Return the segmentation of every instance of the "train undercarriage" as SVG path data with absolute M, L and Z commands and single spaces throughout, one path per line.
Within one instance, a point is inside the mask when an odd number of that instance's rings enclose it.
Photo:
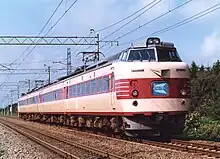
M 184 128 L 185 117 L 185 113 L 182 113 L 174 115 L 169 115 L 165 113 L 161 114 L 156 113 L 151 116 L 138 115 L 130 116 L 90 116 L 82 115 L 60 114 L 33 114 L 19 113 L 19 117 L 24 120 L 55 124 L 60 125 L 71 127 L 80 128 L 81 130 L 85 129 L 89 129 L 106 133 L 111 136 L 119 135 L 134 138 L 143 138 L 147 137 L 156 136 L 161 137 L 165 139 L 169 139 L 172 135 L 181 134 Z

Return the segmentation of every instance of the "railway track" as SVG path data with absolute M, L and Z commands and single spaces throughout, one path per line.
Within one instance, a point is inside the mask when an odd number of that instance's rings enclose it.
M 171 141 L 170 143 L 166 143 L 153 141 L 143 141 L 144 144 L 153 145 L 151 146 L 156 146 L 164 148 L 172 149 L 176 150 L 183 151 L 191 153 L 196 153 L 202 155 L 206 155 L 210 157 L 220 158 L 220 146 L 208 144 L 195 143 L 193 142 L 182 140 L 171 139 Z
M 172 138 L 171 143 L 175 145 L 180 145 L 180 146 L 182 145 L 186 147 L 187 147 L 187 149 L 191 151 L 195 151 L 197 153 L 214 157 L 216 157 L 220 158 L 220 146 L 215 144 L 210 144 L 198 143 L 182 140 L 173 139 Z
M 202 155 L 206 155 L 210 157 L 220 158 L 220 146 L 216 145 L 207 144 L 199 143 L 192 142 L 183 140 L 171 139 L 171 142 L 168 143 L 155 141 L 143 140 L 125 140 L 127 139 L 122 140 L 121 138 L 112 138 L 115 140 L 119 140 L 130 143 L 136 142 L 140 144 L 146 144 L 159 147 L 164 148 L 181 151 L 192 153 L 196 153 Z M 103 133 L 99 133 L 97 134 L 93 134 L 93 135 L 107 138 L 111 138 L 113 137 L 108 137 Z M 74 131 L 78 131 L 76 130 L 67 129 L 65 130 L 70 132 Z
M 141 143 L 136 143 L 139 144 L 145 144 L 163 148 L 174 150 L 182 151 L 192 153 L 196 153 L 202 155 L 206 155 L 210 157 L 213 157 L 220 158 L 220 146 L 216 145 L 207 144 L 190 142 L 190 141 L 181 140 L 171 139 L 171 141 L 170 143 L 158 142 L 156 141 L 142 140 Z M 88 134 L 91 134 L 98 137 L 103 137 L 115 140 L 126 142 L 127 144 L 132 143 L 134 143 L 134 141 L 123 140 L 119 138 L 114 138 L 105 136 L 103 133 L 97 134 L 92 134 L 91 132 Z M 75 130 L 64 128 L 66 132 L 68 132 L 72 133 L 74 131 L 78 131 L 76 130 Z M 116 158 L 118 157 L 113 155 L 111 156 L 111 154 L 109 154 L 110 156 L 109 158 Z M 105 154 L 104 152 L 100 154 L 101 156 L 106 157 L 106 152 Z M 84 133 L 88 133 L 87 130 L 86 132 L 82 132 Z M 119 155 L 118 158 L 120 158 Z M 121 158 L 123 158 L 122 156 Z
M 84 151 L 90 154 L 91 154 L 91 156 L 97 157 L 100 159 L 108 158 L 111 159 L 125 159 L 124 157 L 120 156 L 110 153 L 88 146 L 77 143 L 75 143 L 72 141 L 56 136 L 31 129 L 24 126 L 19 125 L 10 121 L 5 120 L 1 118 L 0 119 L 0 123 L 17 132 L 23 135 L 31 140 L 48 149 L 52 152 L 59 155 L 60 157 L 65 158 L 76 159 L 81 159 L 73 153 L 71 153 L 64 149 L 59 149 L 61 148 L 56 146 L 60 144 L 60 143 L 76 148 Z M 41 139 L 41 137 L 45 138 L 49 138 L 56 141 L 56 145 L 52 144 L 51 143 Z M 61 147 L 65 147 L 67 146 L 63 146 Z M 40 138 L 38 137 L 41 136 Z

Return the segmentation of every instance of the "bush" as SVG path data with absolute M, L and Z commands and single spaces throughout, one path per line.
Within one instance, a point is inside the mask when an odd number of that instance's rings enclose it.
M 184 132 L 188 137 L 196 139 L 211 140 L 219 140 L 220 136 L 220 122 L 218 121 L 216 121 L 206 117 L 202 117 L 197 113 L 199 112 L 194 112 L 189 114 L 186 121 L 185 126 Z
M 198 139 L 202 139 L 215 140 L 220 138 L 220 121 L 219 123 L 220 117 L 220 62 L 218 61 L 211 67 L 205 67 L 202 65 L 201 67 L 197 66 L 195 62 L 193 62 L 190 69 L 191 71 L 191 97 L 192 101 L 191 105 L 190 112 L 187 117 L 185 125 L 184 133 L 189 136 Z

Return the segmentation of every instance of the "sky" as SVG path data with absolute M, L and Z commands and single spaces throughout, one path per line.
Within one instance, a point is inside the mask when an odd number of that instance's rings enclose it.
M 220 23 L 219 19 L 220 9 L 189 23 L 163 33 L 155 34 L 151 34 L 192 16 L 202 11 L 220 3 L 220 0 L 193 0 L 181 7 L 173 11 L 172 9 L 186 2 L 188 0 L 110 0 L 106 1 L 102 0 L 78 0 L 72 8 L 67 13 L 64 17 L 51 31 L 48 35 L 51 36 L 93 36 L 90 32 L 91 28 L 97 31 L 118 21 L 128 16 L 150 3 L 155 6 L 150 9 L 143 14 L 137 17 L 140 12 L 119 24 L 99 32 L 101 41 L 106 36 L 110 34 L 136 16 L 135 20 L 131 22 L 127 25 L 104 40 L 119 40 L 119 46 L 107 44 L 105 47 L 101 48 L 101 52 L 105 54 L 105 56 L 109 56 L 129 47 L 132 43 L 135 45 L 144 44 L 148 36 L 157 36 L 163 41 L 168 41 L 174 43 L 182 59 L 189 64 L 193 61 L 199 64 L 210 65 L 216 60 L 220 58 Z M 9 36 L 20 35 L 25 35 L 29 36 L 38 34 L 61 0 L 39 0 L 35 1 L 25 0 L 2 0 L 0 3 L 0 17 L 1 21 L 0 30 L 0 36 L 11 35 Z M 67 66 L 60 64 L 54 64 L 53 61 L 63 61 L 66 57 L 67 46 L 37 46 L 32 53 L 27 56 L 28 52 L 23 53 L 27 46 L 0 46 L 0 64 L 12 68 L 40 68 L 45 69 L 48 65 L 52 68 L 64 68 Z M 46 74 L 28 75 L 2 74 L 0 77 L 0 97 L 4 103 L 9 102 L 10 96 L 10 89 L 16 90 L 17 86 L 3 86 L 12 83 L 28 79 L 32 81 L 39 79 L 47 80 L 48 76 Z M 75 0 L 63 0 L 62 4 L 41 35 L 45 34 L 57 20 Z M 73 46 L 69 46 L 72 51 L 72 66 L 80 65 L 80 56 L 75 57 L 78 51 L 85 51 L 86 47 Z M 65 75 L 65 71 L 52 72 L 52 81 L 58 77 Z M 165 13 L 171 11 L 164 16 L 142 27 L 140 26 Z M 119 37 L 136 28 L 140 28 L 129 34 L 121 38 Z M 27 91 L 26 87 L 20 87 L 20 93 Z M 16 91 L 12 95 L 15 101 L 17 96 Z M 95 51 L 94 46 L 86 51 Z M 14 65 L 9 65 L 12 61 Z

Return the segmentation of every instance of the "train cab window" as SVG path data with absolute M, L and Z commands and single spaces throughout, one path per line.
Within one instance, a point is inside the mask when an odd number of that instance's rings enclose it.
M 165 61 L 173 62 L 171 61 L 176 62 L 180 62 L 182 61 L 178 53 L 175 48 L 157 48 L 157 53 L 158 61 L 161 62 L 167 62 Z
M 122 61 L 126 61 L 127 60 L 128 52 L 126 51 L 125 50 L 122 54 L 121 59 Z
M 137 61 L 135 60 L 140 61 L 144 60 L 151 61 L 156 61 L 155 50 L 153 49 L 131 49 L 128 57 L 128 61 Z

